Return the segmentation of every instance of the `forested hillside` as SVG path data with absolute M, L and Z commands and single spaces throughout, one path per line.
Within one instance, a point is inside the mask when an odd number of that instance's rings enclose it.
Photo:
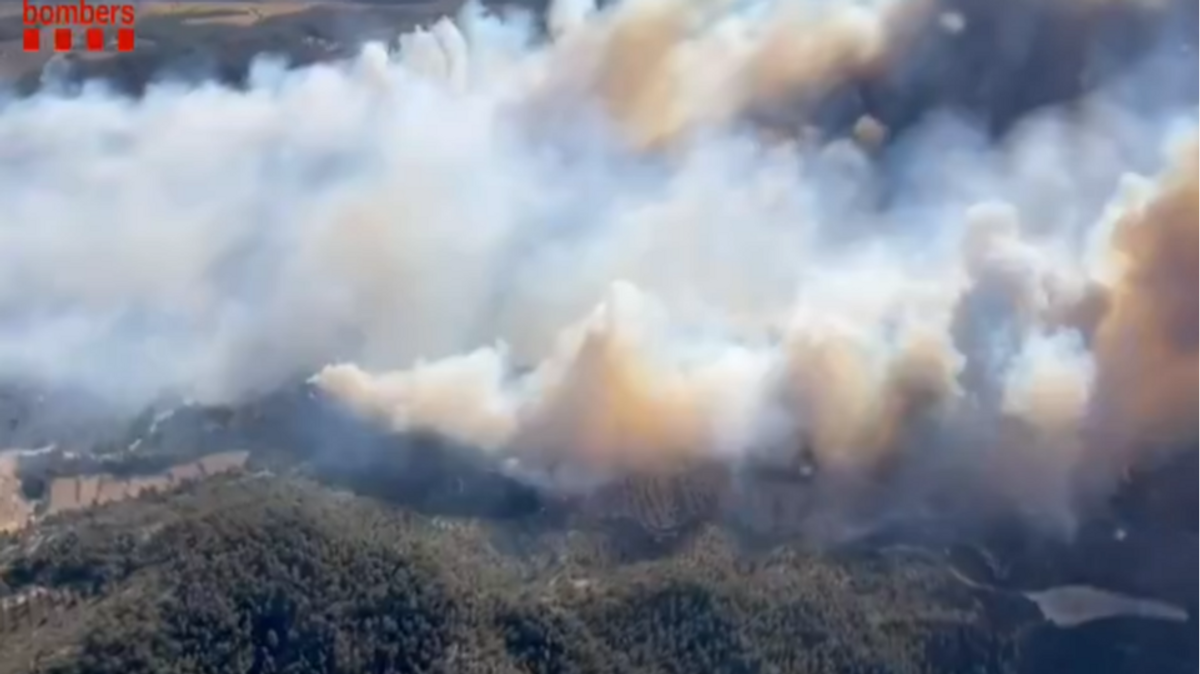
M 606 672 L 619 673 L 768 672 L 928 673 L 937 672 L 1081 672 L 1148 671 L 1120 668 L 1121 652 L 1131 665 L 1156 664 L 1155 672 L 1186 671 L 1186 649 L 1195 629 L 1154 624 L 1148 632 L 1119 620 L 1068 632 L 1047 627 L 1030 605 L 1009 594 L 974 590 L 942 556 L 910 549 L 830 555 L 784 548 L 768 554 L 745 554 L 715 530 L 705 531 L 672 556 L 622 564 L 607 539 L 595 535 L 418 515 L 300 481 L 259 477 L 214 479 L 171 494 L 146 497 L 49 520 L 38 530 L 10 539 L 3 551 L 3 629 L 0 653 L 3 672 L 215 672 Z M 1089 661 L 1056 659 L 1070 647 Z M 1132 658 L 1130 649 L 1151 647 L 1159 651 Z

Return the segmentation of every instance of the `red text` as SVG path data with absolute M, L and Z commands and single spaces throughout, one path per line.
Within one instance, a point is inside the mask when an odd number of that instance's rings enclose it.
M 54 51 L 70 51 L 80 47 L 90 51 L 103 51 L 113 46 L 118 51 L 131 51 L 134 46 L 134 32 L 132 28 L 136 19 L 134 4 L 93 3 L 86 0 L 76 0 L 72 3 L 51 4 L 47 3 L 34 3 L 29 0 L 22 0 L 23 5 L 24 41 L 24 51 L 37 52 L 41 50 L 43 28 L 50 28 Z M 107 34 L 105 29 L 116 26 L 115 37 Z
M 85 0 L 77 0 L 72 4 L 34 4 L 27 0 L 23 0 L 23 23 L 28 26 L 41 25 L 54 26 L 132 26 L 135 22 L 135 7 L 131 4 L 94 4 Z

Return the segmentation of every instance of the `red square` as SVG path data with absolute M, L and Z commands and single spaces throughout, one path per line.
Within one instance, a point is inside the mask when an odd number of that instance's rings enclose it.
M 28 28 L 24 30 L 24 35 L 23 39 L 25 52 L 36 52 L 40 51 L 40 30 L 36 28 Z
M 123 52 L 132 51 L 134 47 L 134 33 L 133 29 L 127 28 L 122 28 L 117 30 L 117 47 L 118 51 Z
M 90 51 L 101 51 L 104 47 L 105 36 L 103 30 L 99 28 L 89 28 L 86 32 L 86 48 Z
M 56 51 L 67 51 L 71 49 L 73 36 L 73 31 L 68 28 L 60 28 L 54 30 L 54 45 Z

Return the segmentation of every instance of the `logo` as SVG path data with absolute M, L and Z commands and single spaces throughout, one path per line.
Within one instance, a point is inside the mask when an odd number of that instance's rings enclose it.
M 28 0 L 23 0 L 24 52 L 40 52 L 43 45 L 43 34 L 50 37 L 54 51 L 63 52 L 81 49 L 91 52 L 114 49 L 120 52 L 132 51 L 135 43 L 133 27 L 136 17 L 134 4 L 123 4 L 92 2 L 81 0 L 35 3 Z

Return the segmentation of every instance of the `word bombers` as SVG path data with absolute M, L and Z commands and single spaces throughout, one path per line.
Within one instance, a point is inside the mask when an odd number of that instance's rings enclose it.
M 24 35 L 24 52 L 41 52 L 43 32 L 52 35 L 53 51 L 64 52 L 80 48 L 90 51 L 103 51 L 114 46 L 118 52 L 132 51 L 135 43 L 133 27 L 136 17 L 134 4 L 96 3 L 83 0 L 56 3 L 46 2 L 35 3 L 30 0 L 22 0 Z

